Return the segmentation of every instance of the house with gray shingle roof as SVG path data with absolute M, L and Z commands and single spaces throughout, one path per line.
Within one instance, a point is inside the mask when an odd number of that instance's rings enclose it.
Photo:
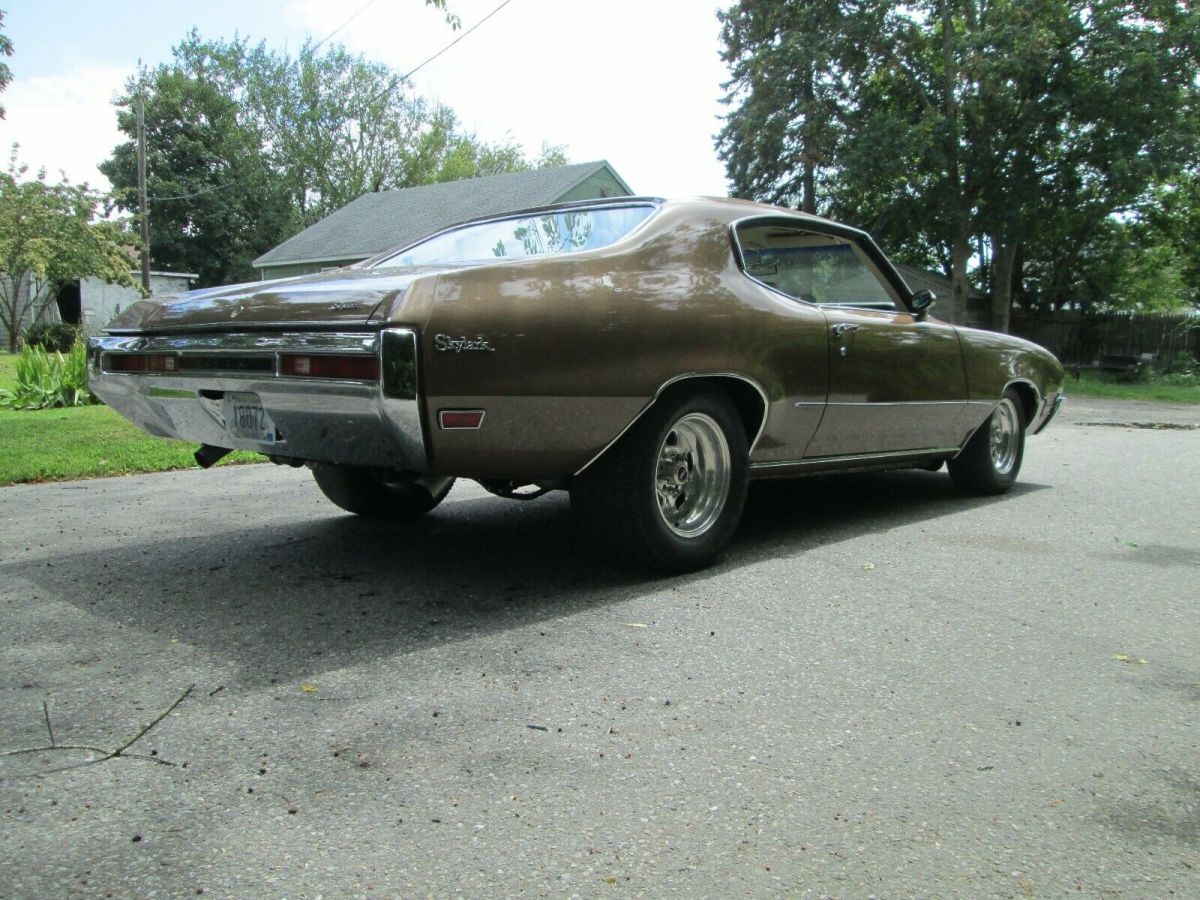
M 570 201 L 607 197 L 633 196 L 632 190 L 606 161 L 593 162 L 426 185 L 397 190 L 365 194 L 254 260 L 263 280 L 312 273 L 361 261 L 393 247 L 404 245 L 463 220 Z

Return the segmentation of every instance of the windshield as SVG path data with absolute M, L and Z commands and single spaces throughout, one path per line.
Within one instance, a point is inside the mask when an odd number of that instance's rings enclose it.
M 436 235 L 378 263 L 375 267 L 410 266 L 455 262 L 478 261 L 562 254 L 603 248 L 625 237 L 654 211 L 654 205 L 634 205 L 557 211 L 490 221 L 466 226 Z

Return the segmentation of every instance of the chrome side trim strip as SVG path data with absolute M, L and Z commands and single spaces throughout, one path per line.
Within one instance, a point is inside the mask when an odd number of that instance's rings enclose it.
M 184 334 L 193 336 L 208 335 L 216 339 L 220 339 L 233 336 L 221 329 L 229 326 L 221 325 L 198 326 L 181 324 L 175 325 L 157 326 L 155 337 L 168 336 L 172 334 Z M 364 320 L 330 324 L 316 323 L 302 323 L 305 333 L 315 336 L 319 334 L 344 334 L 347 327 L 368 327 L 370 323 Z M 245 329 L 246 334 L 237 336 L 250 336 L 249 332 L 263 331 L 277 335 L 286 332 L 290 329 L 296 329 L 299 323 L 295 321 L 241 323 L 238 327 Z M 131 338 L 148 337 L 141 329 L 127 329 L 113 328 L 106 329 L 103 336 L 126 337 Z
M 306 332 L 285 331 L 265 334 L 243 332 L 233 333 L 198 334 L 192 333 L 185 336 L 174 336 L 170 334 L 141 335 L 110 333 L 90 339 L 89 346 L 103 351 L 124 352 L 198 352 L 229 353 L 267 351 L 350 353 L 356 352 L 375 353 L 379 334 L 372 332 Z
M 764 470 L 789 467 L 809 467 L 834 464 L 852 464 L 879 462 L 890 460 L 902 460 L 952 454 L 957 454 L 959 447 L 931 448 L 913 450 L 882 452 L 808 458 L 797 460 L 751 463 L 751 470 Z
M 770 410 L 770 405 L 765 390 L 754 380 L 744 375 L 730 372 L 693 372 L 676 376 L 663 383 L 651 398 L 619 433 L 572 475 L 577 477 L 588 468 L 623 437 L 658 400 L 666 389 L 675 384 L 685 380 L 692 380 L 704 378 L 731 378 L 744 382 L 754 388 L 763 402 L 763 418 L 758 430 L 748 448 L 748 455 L 751 453 L 764 432 Z
M 968 406 L 976 405 L 994 408 L 995 403 L 988 401 L 975 401 L 963 399 L 964 400 L 934 401 L 924 401 L 920 400 L 908 401 L 831 401 L 827 403 L 815 401 L 799 401 L 794 403 L 794 407 L 815 406 L 861 407 L 859 406 L 880 407 L 907 406 L 933 406 L 937 405 Z

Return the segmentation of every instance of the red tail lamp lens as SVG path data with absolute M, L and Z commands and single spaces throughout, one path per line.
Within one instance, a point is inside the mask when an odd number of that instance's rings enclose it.
M 439 424 L 442 429 L 479 429 L 484 417 L 484 410 L 439 410 Z
M 173 354 L 113 354 L 108 359 L 108 370 L 118 372 L 151 372 L 172 373 L 178 371 L 178 360 Z
M 358 355 L 284 355 L 281 360 L 281 374 L 289 376 L 370 381 L 377 380 L 379 376 L 379 365 L 377 357 Z

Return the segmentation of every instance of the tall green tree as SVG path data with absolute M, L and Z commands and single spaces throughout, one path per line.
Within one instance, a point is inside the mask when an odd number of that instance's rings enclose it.
M 1169 182 L 1158 185 L 1148 203 L 1143 209 L 1143 217 L 1152 235 L 1152 242 L 1168 244 L 1173 250 L 1178 263 L 1183 283 L 1181 304 L 1200 311 L 1200 255 L 1195 251 L 1200 245 L 1200 165 L 1194 163 Z
M 451 108 L 413 96 L 398 73 L 335 45 L 323 49 L 309 42 L 292 56 L 243 39 L 209 41 L 194 31 L 174 49 L 173 61 L 130 80 L 117 119 L 129 138 L 100 169 L 113 182 L 119 207 L 134 212 L 136 205 L 135 98 L 143 96 L 146 108 L 152 261 L 158 266 L 197 272 L 202 286 L 252 278 L 251 260 L 289 236 L 365 193 L 554 164 L 563 159 L 560 149 L 544 146 L 540 160 L 529 160 L 516 142 L 487 143 L 462 130 Z
M 28 168 L 17 163 L 15 147 L 7 171 L 0 174 L 0 325 L 6 332 L 9 352 L 16 351 L 22 325 L 28 320 L 37 320 L 54 297 L 54 292 L 62 282 L 94 276 L 111 283 L 136 286 L 131 272 L 136 262 L 135 239 L 122 222 L 95 220 L 102 198 L 83 185 L 48 182 L 44 169 L 31 179 L 24 178 Z
M 1057 289 L 1076 283 L 1084 252 L 1112 215 L 1130 209 L 1158 182 L 1177 172 L 1197 149 L 1196 107 L 1200 18 L 1186 3 L 1155 0 L 1111 0 L 1099 5 L 1081 0 L 928 0 L 902 4 L 880 0 L 786 0 L 782 3 L 740 2 L 723 15 L 724 55 L 734 75 L 727 99 L 733 108 L 717 143 L 724 155 L 734 154 L 739 126 L 782 106 L 778 94 L 754 86 L 786 79 L 796 64 L 786 51 L 799 42 L 808 48 L 832 103 L 794 90 L 780 131 L 802 129 L 809 118 L 825 117 L 830 149 L 825 154 L 823 210 L 863 224 L 915 262 L 937 261 L 955 284 L 951 316 L 963 318 L 972 260 L 988 262 L 974 273 L 994 293 L 993 326 L 1006 330 L 1014 290 L 1020 293 L 1024 267 L 1054 247 Z M 780 179 L 795 166 L 786 154 L 758 154 L 756 166 Z M 749 47 L 737 39 L 747 17 L 765 34 Z M 736 191 L 753 196 L 758 184 L 730 168 Z
M 0 93 L 6 89 L 12 78 L 11 70 L 7 63 L 0 59 Z M 0 33 L 0 57 L 11 57 L 14 51 L 11 40 L 7 35 Z M 4 29 L 3 20 L 6 12 L 0 9 L 0 29 Z M 5 109 L 0 103 L 0 119 L 5 118 Z
M 252 260 L 296 231 L 299 219 L 286 189 L 261 153 L 261 137 L 254 127 L 240 118 L 238 105 L 212 80 L 163 66 L 132 83 L 118 110 L 118 126 L 135 138 L 137 94 L 145 96 L 151 264 L 157 268 L 196 273 L 201 287 L 253 278 Z M 113 185 L 116 207 L 131 212 L 138 212 L 136 139 L 116 147 L 111 158 L 98 167 Z

